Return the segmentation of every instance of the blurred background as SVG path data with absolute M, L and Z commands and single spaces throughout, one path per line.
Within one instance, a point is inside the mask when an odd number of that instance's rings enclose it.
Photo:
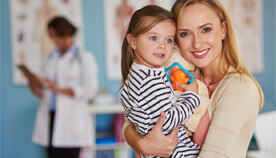
M 250 48 L 249 54 L 242 54 L 254 76 L 260 84 L 263 90 L 265 98 L 264 108 L 260 111 L 260 118 L 257 125 L 257 133 L 255 134 L 249 147 L 249 151 L 260 151 L 265 152 L 269 150 L 275 152 L 276 144 L 275 130 L 276 90 L 276 61 L 275 39 L 276 35 L 275 30 L 275 18 L 276 14 L 275 7 L 275 0 L 242 0 L 245 2 L 240 5 L 234 5 L 239 2 L 235 0 L 223 0 L 223 3 L 229 11 L 229 16 L 233 18 L 233 23 L 237 30 L 237 35 L 242 52 Z M 31 140 L 36 111 L 38 107 L 39 100 L 34 97 L 28 87 L 14 69 L 14 65 L 20 62 L 20 54 L 16 58 L 14 50 L 20 49 L 20 40 L 16 45 L 14 32 L 19 24 L 14 21 L 14 14 L 18 6 L 14 6 L 19 2 L 33 4 L 32 6 L 38 6 L 43 3 L 35 0 L 1 0 L 0 6 L 1 26 L 1 39 L 0 46 L 1 50 L 0 77 L 1 82 L 0 93 L 0 133 L 0 158 L 42 158 L 46 157 L 43 148 L 31 142 Z M 76 17 L 72 18 L 80 29 L 80 33 L 78 36 L 78 42 L 95 56 L 99 68 L 98 77 L 100 86 L 98 97 L 93 100 L 91 104 L 102 106 L 104 110 L 95 108 L 96 124 L 95 129 L 100 136 L 103 133 L 114 133 L 114 113 L 121 113 L 121 108 L 112 110 L 111 106 L 119 106 L 120 73 L 118 63 L 120 64 L 120 35 L 114 35 L 111 31 L 117 27 L 111 20 L 117 17 L 112 17 L 112 10 L 116 10 L 116 5 L 125 1 L 123 0 L 80 0 L 82 1 L 75 1 L 79 4 L 78 9 L 75 13 Z M 27 51 L 32 51 L 33 54 L 25 58 L 33 70 L 38 70 L 40 63 L 34 59 L 39 59 L 36 52 L 38 48 L 32 48 L 27 44 L 23 49 Z M 169 10 L 175 0 L 160 0 L 153 1 L 147 0 L 148 3 L 158 3 Z M 135 5 L 134 10 L 145 4 L 145 2 L 138 3 L 133 0 L 128 0 L 130 5 Z M 88 157 L 92 156 L 90 152 L 85 152 L 82 157 Z M 67 14 L 62 10 L 57 10 L 57 14 Z M 53 3 L 53 7 L 57 7 L 57 1 L 48 1 Z M 252 43 L 245 43 L 244 40 L 252 39 Z M 257 142 L 258 138 L 266 142 Z M 31 24 L 33 30 L 38 28 Z M 28 29 L 29 24 L 22 28 Z M 238 8 L 244 4 L 245 8 Z M 112 50 L 119 50 L 118 52 L 112 52 Z M 29 11 L 28 15 L 33 15 Z M 243 23 L 246 25 L 239 25 Z M 105 110 L 109 112 L 102 112 Z

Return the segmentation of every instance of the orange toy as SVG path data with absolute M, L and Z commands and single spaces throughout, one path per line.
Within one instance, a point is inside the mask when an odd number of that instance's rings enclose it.
M 187 74 L 183 71 L 181 69 L 173 68 L 172 71 L 172 75 L 170 77 L 170 81 L 171 79 L 173 89 L 178 89 L 176 90 L 184 91 L 184 89 L 176 86 L 176 84 L 177 82 L 185 84 L 187 84 L 189 79 L 187 76 Z

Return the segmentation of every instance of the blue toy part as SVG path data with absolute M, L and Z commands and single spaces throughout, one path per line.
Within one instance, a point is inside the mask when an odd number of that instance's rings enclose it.
M 182 66 L 177 62 L 174 62 L 170 67 L 166 68 L 165 69 L 165 73 L 169 82 L 172 83 L 170 79 L 170 77 L 167 73 L 167 71 L 168 71 L 175 67 L 176 66 L 180 67 L 179 68 L 190 76 L 191 76 L 191 79 L 187 81 L 189 81 L 189 85 L 190 84 L 193 82 L 194 78 L 193 74 L 192 73 L 188 71 Z

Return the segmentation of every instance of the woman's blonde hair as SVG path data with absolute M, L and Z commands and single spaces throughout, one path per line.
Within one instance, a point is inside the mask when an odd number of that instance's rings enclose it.
M 178 22 L 179 15 L 183 12 L 186 7 L 192 4 L 196 3 L 200 3 L 205 5 L 210 8 L 216 13 L 219 18 L 221 22 L 225 22 L 226 28 L 227 30 L 225 38 L 223 41 L 222 50 L 222 59 L 220 64 L 225 65 L 225 64 L 230 65 L 234 67 L 238 73 L 247 75 L 248 76 L 253 80 L 257 87 L 259 92 L 260 98 L 259 106 L 259 110 L 261 109 L 263 105 L 264 99 L 263 93 L 259 84 L 258 83 L 249 71 L 246 66 L 241 57 L 237 41 L 233 27 L 229 17 L 227 13 L 221 4 L 218 0 L 177 0 L 174 4 L 171 11 L 174 16 L 176 23 Z
M 122 86 L 123 86 L 130 70 L 130 68 L 133 62 L 135 56 L 134 51 L 129 44 L 127 39 L 127 35 L 130 34 L 134 37 L 136 37 L 146 32 L 152 28 L 160 22 L 166 20 L 171 20 L 175 24 L 174 19 L 172 13 L 171 13 L 165 9 L 155 5 L 148 5 L 134 12 L 134 13 L 131 18 L 122 46 L 121 63 L 122 82 Z

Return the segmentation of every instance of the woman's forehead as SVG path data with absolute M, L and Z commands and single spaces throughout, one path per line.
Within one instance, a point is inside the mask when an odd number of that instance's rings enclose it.
M 187 7 L 183 8 L 178 17 L 177 22 L 178 26 L 190 26 L 190 25 L 198 27 L 207 23 L 211 23 L 215 24 L 220 22 L 219 18 L 216 13 L 216 12 L 212 10 L 212 9 L 205 5 L 200 3 L 196 3 L 194 4 L 188 5 Z

